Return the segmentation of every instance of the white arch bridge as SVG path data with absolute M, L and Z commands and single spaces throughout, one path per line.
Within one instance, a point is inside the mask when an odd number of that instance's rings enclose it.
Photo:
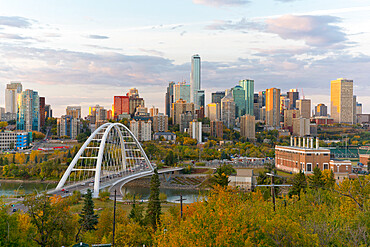
M 143 149 L 137 139 L 129 129 L 124 125 L 120 123 L 105 123 L 95 130 L 82 146 L 73 159 L 57 186 L 55 190 L 48 192 L 52 194 L 62 194 L 68 191 L 79 190 L 83 192 L 90 188 L 93 190 L 93 197 L 98 197 L 100 189 L 106 189 L 112 193 L 116 188 L 121 194 L 121 187 L 126 183 L 135 179 L 154 174 L 154 169 Z M 182 169 L 182 168 L 159 169 L 158 173 L 170 173 Z

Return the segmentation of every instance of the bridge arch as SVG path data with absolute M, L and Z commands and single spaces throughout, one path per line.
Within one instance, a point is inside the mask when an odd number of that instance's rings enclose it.
M 72 186 L 87 185 L 93 184 L 93 196 L 98 198 L 99 190 L 116 183 L 124 177 L 139 174 L 145 174 L 154 170 L 148 158 L 139 142 L 132 132 L 124 125 L 120 123 L 105 123 L 96 129 L 80 148 L 65 172 L 55 190 L 61 190 Z

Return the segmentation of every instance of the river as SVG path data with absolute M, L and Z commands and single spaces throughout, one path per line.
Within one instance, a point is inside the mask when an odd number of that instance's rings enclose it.
M 33 183 L 11 182 L 0 182 L 0 196 L 11 196 L 23 194 L 29 194 L 34 192 L 39 193 L 56 187 L 57 183 L 39 183 L 35 182 Z M 196 201 L 200 198 L 203 198 L 204 192 L 196 190 L 186 189 L 179 189 L 161 188 L 159 192 L 167 194 L 167 201 L 172 202 L 178 203 L 180 198 L 180 195 L 182 195 L 185 203 L 192 203 Z M 122 190 L 123 193 L 129 193 L 133 196 L 135 194 L 137 199 L 143 199 L 145 200 L 149 198 L 150 188 L 142 187 L 123 187 Z
M 203 195 L 207 192 L 201 191 L 188 189 L 184 189 L 160 188 L 160 192 L 166 194 L 167 196 L 167 201 L 170 202 L 179 203 L 180 195 L 182 195 L 184 200 L 183 203 L 192 203 L 200 200 L 206 196 Z M 145 200 L 149 198 L 150 190 L 150 188 L 142 187 L 125 187 L 125 185 L 122 189 L 122 193 L 130 193 L 131 195 L 135 194 L 136 198 Z
M 33 183 L 12 182 L 4 182 L 0 180 L 0 196 L 6 196 L 20 194 L 29 194 L 34 192 L 39 193 L 40 193 L 48 189 L 48 190 L 56 187 L 57 183 L 49 183 L 51 184 L 46 183 L 32 182 Z

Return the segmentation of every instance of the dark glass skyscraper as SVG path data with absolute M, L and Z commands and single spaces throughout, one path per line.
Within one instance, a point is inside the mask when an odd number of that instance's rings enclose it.
M 202 101 L 204 102 L 204 92 L 201 88 L 201 61 L 200 56 L 197 54 L 192 56 L 191 63 L 191 74 L 190 81 L 191 91 L 191 95 L 190 99 L 194 104 L 195 110 L 200 109 L 200 107 L 204 107 L 204 103 L 202 105 Z
M 244 89 L 245 93 L 246 108 L 246 112 L 245 113 L 249 115 L 254 115 L 253 103 L 254 101 L 254 80 L 248 79 L 244 79 L 246 80 L 241 80 L 239 81 L 239 85 Z

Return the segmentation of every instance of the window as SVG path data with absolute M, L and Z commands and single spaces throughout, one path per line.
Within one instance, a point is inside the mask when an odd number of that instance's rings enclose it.
M 327 163 L 324 163 L 324 170 L 330 169 L 329 168 Z
M 307 171 L 312 171 L 312 164 L 308 163 L 307 165 L 306 163 L 307 169 Z

